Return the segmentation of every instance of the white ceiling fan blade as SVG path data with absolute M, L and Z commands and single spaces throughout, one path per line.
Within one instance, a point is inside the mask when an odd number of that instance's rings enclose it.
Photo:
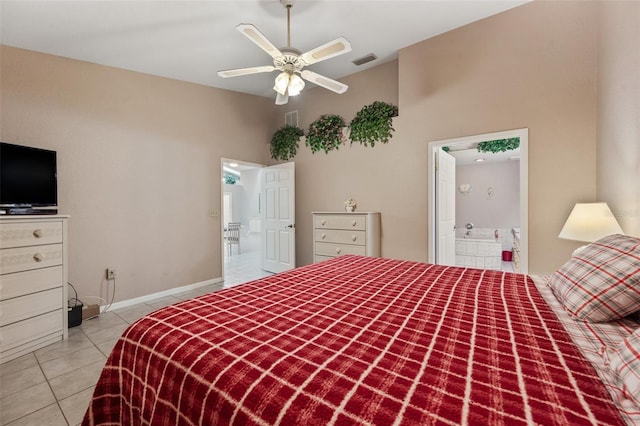
M 349 41 L 342 37 L 336 39 L 316 48 L 302 54 L 301 57 L 307 65 L 313 64 L 351 51 L 351 45 Z
M 278 92 L 276 97 L 275 104 L 277 105 L 283 105 L 288 103 L 288 98 L 289 98 L 288 94 L 288 90 L 284 95 L 282 95 L 279 93 Z
M 233 77 L 252 74 L 270 72 L 274 71 L 276 68 L 273 66 L 256 66 L 258 67 L 253 67 L 233 69 L 227 70 L 218 71 L 218 76 L 225 78 Z
M 272 57 L 275 58 L 282 56 L 282 52 L 271 43 L 254 25 L 250 24 L 240 24 L 235 28 L 238 30 Z
M 339 94 L 342 94 L 346 92 L 349 86 L 340 82 L 329 78 L 308 70 L 303 70 L 301 73 L 302 78 L 311 82 L 317 85 L 325 88 Z

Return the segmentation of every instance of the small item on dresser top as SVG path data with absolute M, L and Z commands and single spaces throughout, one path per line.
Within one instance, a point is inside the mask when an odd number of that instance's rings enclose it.
M 347 212 L 353 212 L 355 209 L 357 205 L 355 201 L 351 198 L 349 198 L 344 201 L 345 208 Z

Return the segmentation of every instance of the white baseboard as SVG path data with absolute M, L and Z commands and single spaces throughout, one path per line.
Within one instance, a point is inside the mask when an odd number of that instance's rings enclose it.
M 162 297 L 169 296 L 187 291 L 192 290 L 209 285 L 224 282 L 223 278 L 215 278 L 209 280 L 174 288 L 167 290 L 142 296 L 114 303 L 110 306 L 109 310 L 120 309 Z M 104 312 L 106 306 L 101 306 L 101 312 Z

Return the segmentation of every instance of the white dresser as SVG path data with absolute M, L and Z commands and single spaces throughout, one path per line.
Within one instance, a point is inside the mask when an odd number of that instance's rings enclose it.
M 381 222 L 380 213 L 371 212 L 338 213 L 334 212 L 313 212 L 314 250 L 314 262 L 317 262 L 346 254 L 362 255 L 380 257 L 381 253 Z
M 67 289 L 67 216 L 9 216 L 0 218 L 0 363 L 5 362 L 57 341 L 68 338 Z

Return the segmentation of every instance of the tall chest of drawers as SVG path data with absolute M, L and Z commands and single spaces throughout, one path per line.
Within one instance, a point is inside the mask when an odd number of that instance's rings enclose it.
M 5 362 L 57 341 L 68 338 L 67 287 L 67 216 L 13 216 L 0 218 L 0 362 Z
M 380 213 L 374 212 L 342 213 L 330 212 L 313 212 L 314 250 L 314 262 L 317 262 L 346 254 L 362 255 L 380 257 L 381 253 L 381 222 Z

